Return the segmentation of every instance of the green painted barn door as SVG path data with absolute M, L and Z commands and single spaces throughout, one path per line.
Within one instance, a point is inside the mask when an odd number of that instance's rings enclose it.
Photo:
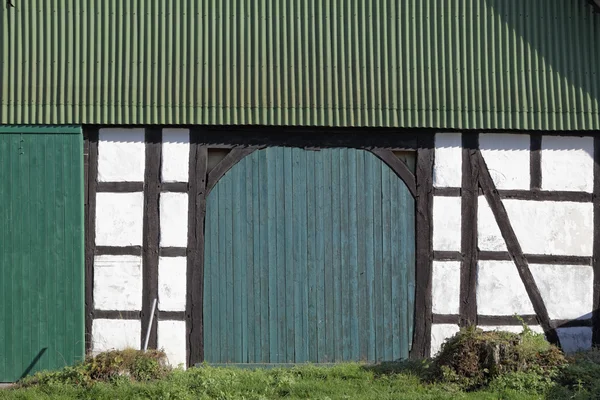
M 207 207 L 205 253 L 204 320 L 205 360 L 212 363 L 283 363 L 397 360 L 408 356 L 412 336 L 415 254 L 414 201 L 404 183 L 384 164 L 369 152 L 350 149 L 330 149 L 317 151 L 283 148 L 271 148 L 255 152 L 241 161 L 226 174 L 209 195 Z
M 83 200 L 83 148 L 81 128 L 42 128 L 0 127 L 0 382 L 12 382 L 29 373 L 44 369 L 57 369 L 73 363 L 84 355 L 84 299 Z

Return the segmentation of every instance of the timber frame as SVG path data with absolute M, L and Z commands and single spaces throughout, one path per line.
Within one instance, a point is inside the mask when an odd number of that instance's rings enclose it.
M 189 182 L 161 183 L 160 177 L 162 129 L 154 127 L 146 127 L 146 164 L 144 182 L 98 182 L 98 126 L 84 128 L 85 201 L 85 277 L 86 351 L 91 349 L 92 322 L 94 318 L 124 318 L 141 319 L 143 339 L 153 299 L 158 293 L 158 256 L 187 256 L 187 287 L 185 312 L 156 311 L 149 344 L 150 349 L 157 347 L 156 326 L 158 319 L 186 321 L 188 366 L 204 361 L 203 329 L 204 231 L 207 197 L 222 176 L 239 161 L 256 150 L 271 146 L 282 146 L 312 149 L 339 147 L 357 148 L 370 151 L 390 167 L 405 184 L 415 199 L 416 256 L 414 330 L 410 357 L 416 359 L 430 356 L 432 323 L 490 326 L 521 324 L 514 317 L 478 315 L 476 297 L 477 260 L 513 260 L 537 315 L 522 315 L 524 322 L 541 325 L 550 341 L 560 345 L 556 327 L 593 326 L 593 344 L 600 345 L 600 234 L 594 233 L 594 257 L 578 257 L 523 254 L 501 199 L 513 199 L 594 202 L 594 227 L 600 227 L 600 139 L 595 139 L 594 193 L 541 191 L 541 135 L 531 133 L 531 190 L 497 190 L 479 149 L 478 133 L 463 132 L 462 165 L 462 183 L 460 188 L 433 188 L 435 130 L 356 129 L 245 127 L 190 127 Z M 529 262 L 549 264 L 592 265 L 594 269 L 594 312 L 592 320 L 551 320 L 529 268 Z M 143 260 L 143 299 L 141 312 L 94 310 L 93 289 L 94 255 L 115 255 L 141 255 Z M 144 192 L 143 245 L 127 247 L 100 247 L 95 245 L 95 214 L 96 192 Z M 163 192 L 188 193 L 188 248 L 159 248 L 158 195 Z M 433 228 L 432 213 L 434 196 L 462 197 L 461 252 L 433 251 Z M 459 315 L 432 314 L 432 267 L 434 260 L 461 261 Z M 486 197 L 507 245 L 508 252 L 482 252 L 477 247 L 477 198 L 481 193 Z M 416 166 L 414 174 L 392 151 L 416 151 Z M 209 168 L 209 153 L 216 149 L 224 154 L 217 164 Z

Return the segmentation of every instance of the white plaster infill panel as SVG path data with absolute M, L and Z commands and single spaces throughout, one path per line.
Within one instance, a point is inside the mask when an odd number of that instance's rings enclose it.
M 476 293 L 478 314 L 483 315 L 508 316 L 516 314 L 536 314 L 515 265 L 512 261 L 480 261 L 478 263 L 478 272 Z
M 158 267 L 158 308 L 162 311 L 185 311 L 186 307 L 186 279 L 187 257 L 160 257 Z
M 435 158 L 433 182 L 434 187 L 461 187 L 462 181 L 462 138 L 460 133 L 439 133 L 435 135 Z
M 460 271 L 461 263 L 457 261 L 434 261 L 432 269 L 432 312 L 438 314 L 459 314 L 460 292 Z
M 556 330 L 560 340 L 562 349 L 567 353 L 573 353 L 578 351 L 590 349 L 592 345 L 592 327 L 574 327 L 572 328 L 559 328 Z
M 137 349 L 141 349 L 141 324 L 139 320 L 111 319 L 95 319 L 92 324 L 92 353 L 97 353 L 110 350 L 121 350 L 130 348 Z
M 431 330 L 431 349 L 430 356 L 435 356 L 441 349 L 444 342 L 449 338 L 455 335 L 460 330 L 458 325 L 452 324 L 433 324 Z
M 479 137 L 480 145 L 480 149 L 495 185 L 499 189 L 518 189 L 529 190 L 530 186 L 530 136 L 522 134 L 481 134 Z
M 436 251 L 461 251 L 461 198 L 457 197 L 452 197 L 434 196 L 433 203 L 433 249 Z
M 188 193 L 160 193 L 160 247 L 187 247 L 188 208 Z
M 593 203 L 538 201 L 504 199 L 503 203 L 507 211 L 510 221 L 524 253 L 537 254 L 592 256 L 593 232 Z M 480 195 L 478 211 L 478 244 L 481 251 L 506 251 L 506 245 L 490 208 L 484 197 Z
M 185 368 L 187 363 L 186 350 L 186 325 L 185 321 L 158 321 L 157 338 L 157 347 L 165 351 L 169 364 L 174 367 L 181 366 Z
M 189 171 L 189 152 L 190 134 L 188 129 L 163 129 L 162 159 L 161 170 L 161 176 L 162 182 L 187 182 Z
M 530 264 L 530 268 L 548 311 L 549 315 L 551 319 L 590 319 L 593 308 L 593 270 L 591 266 L 551 265 Z
M 143 192 L 127 193 L 115 193 L 99 192 L 96 196 L 96 245 L 101 246 L 123 246 L 142 245 L 143 225 Z
M 136 311 L 141 310 L 142 304 L 142 259 L 138 256 L 123 256 L 101 255 L 94 258 L 94 285 L 93 289 L 94 303 L 94 308 L 100 310 L 127 310 Z
M 591 193 L 593 190 L 593 176 L 594 162 L 593 158 L 594 150 L 594 142 L 592 137 L 542 136 L 542 143 L 541 159 L 542 187 L 543 190 L 581 191 Z
M 103 182 L 118 182 L 129 181 L 144 182 L 145 158 L 145 130 L 141 128 L 127 129 L 129 128 L 104 128 L 99 130 L 98 155 L 98 181 Z
M 524 328 L 521 326 L 516 325 L 512 326 L 507 325 L 505 326 L 480 326 L 478 327 L 484 331 L 501 331 L 515 333 L 519 334 L 523 332 Z M 536 333 L 543 334 L 544 332 L 543 328 L 538 325 L 528 325 L 530 330 Z

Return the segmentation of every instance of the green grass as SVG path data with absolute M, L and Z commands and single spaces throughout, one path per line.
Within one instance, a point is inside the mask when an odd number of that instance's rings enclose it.
M 230 368 L 217 368 L 207 367 L 193 368 L 186 371 L 175 370 L 162 379 L 145 383 L 133 382 L 129 379 L 115 379 L 110 383 L 100 382 L 89 385 L 77 385 L 53 382 L 15 389 L 0 391 L 0 399 L 165 399 L 353 399 L 535 399 L 544 398 L 543 393 L 503 388 L 467 393 L 460 391 L 456 385 L 425 383 L 408 368 L 371 368 L 356 364 L 342 364 L 332 367 L 300 366 L 288 369 L 253 370 Z

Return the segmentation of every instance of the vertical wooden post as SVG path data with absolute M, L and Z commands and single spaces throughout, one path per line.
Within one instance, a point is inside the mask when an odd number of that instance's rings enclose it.
M 98 139 L 99 133 L 97 128 L 93 128 L 84 132 L 85 136 L 84 141 L 84 161 L 85 209 L 84 213 L 85 223 L 85 349 L 87 353 L 92 350 L 92 328 L 94 307 L 93 292 L 94 268 L 95 242 L 95 225 L 96 203 L 97 180 L 98 170 Z
M 472 152 L 477 151 L 479 146 L 477 133 L 465 133 L 462 137 L 462 154 L 461 223 L 461 256 L 462 254 L 460 277 L 460 297 L 459 310 L 460 318 L 459 322 L 460 326 L 477 325 L 477 305 L 476 294 L 478 249 L 477 248 L 477 209 L 479 188 L 478 179 L 478 169 L 471 156 Z
M 429 357 L 431 346 L 432 304 L 432 266 L 433 256 L 432 235 L 433 185 L 434 143 L 434 133 L 419 136 L 417 155 L 416 179 L 416 275 L 414 327 L 413 342 L 409 358 L 416 359 Z
M 159 250 L 159 231 L 160 227 L 159 212 L 160 184 L 160 169 L 162 153 L 162 133 L 160 128 L 146 128 L 145 154 L 144 196 L 142 261 L 143 269 L 143 291 L 141 320 L 142 324 L 141 333 L 141 347 L 146 336 L 154 299 L 158 298 L 158 272 Z M 152 322 L 148 347 L 154 350 L 157 346 L 157 329 L 158 319 L 155 314 Z
M 204 361 L 203 308 L 204 278 L 204 233 L 206 209 L 206 191 L 208 156 L 207 146 L 201 143 L 198 132 L 194 132 L 193 136 L 190 141 L 189 210 L 188 231 L 187 284 L 186 321 L 188 340 L 187 350 L 188 354 L 188 367 Z

